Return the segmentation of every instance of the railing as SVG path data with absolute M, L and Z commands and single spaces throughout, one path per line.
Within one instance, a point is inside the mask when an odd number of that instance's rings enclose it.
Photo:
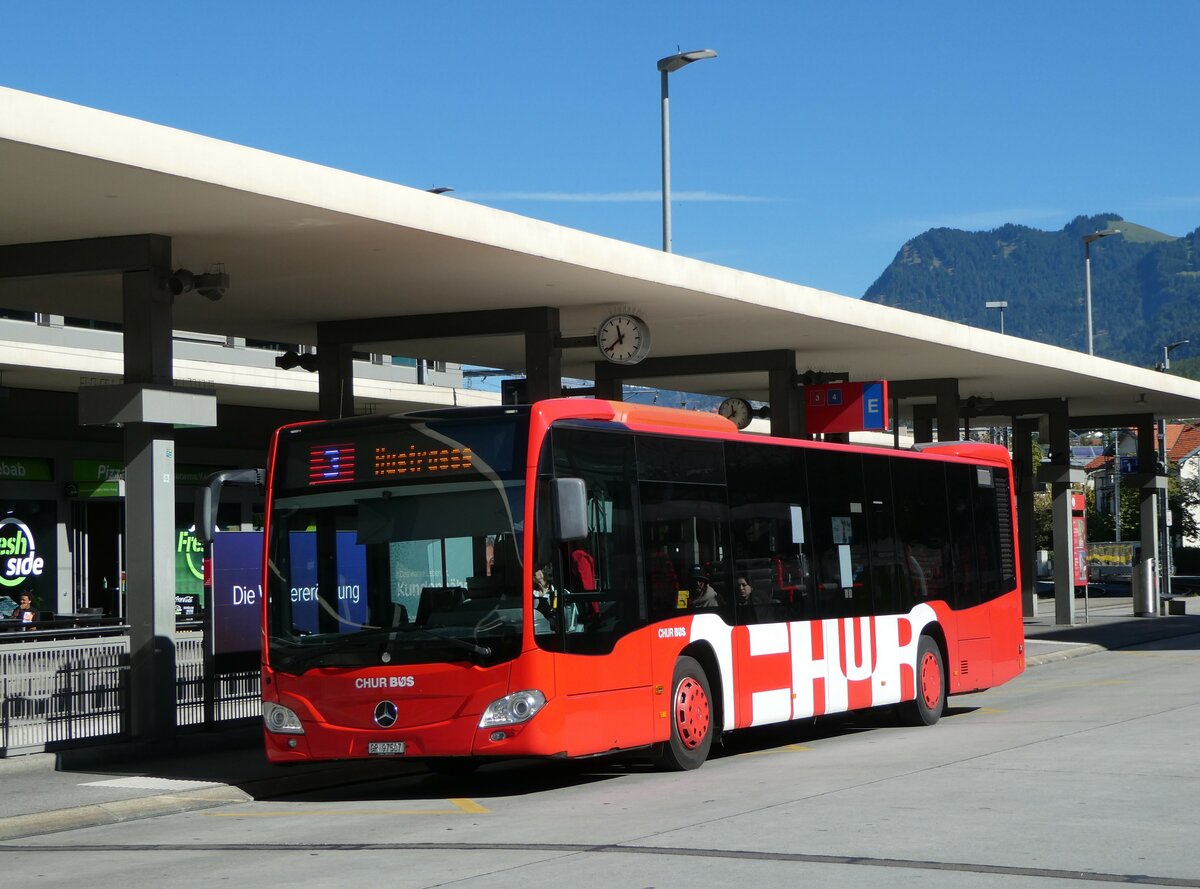
M 0 637 L 0 757 L 80 745 L 100 739 L 111 740 L 127 737 L 129 722 L 129 640 L 122 628 L 109 628 L 109 636 L 84 635 L 80 638 L 46 638 L 42 633 L 7 633 Z M 176 635 L 177 726 L 200 726 L 254 717 L 260 713 L 258 672 L 254 670 L 206 675 L 202 633 L 184 630 Z

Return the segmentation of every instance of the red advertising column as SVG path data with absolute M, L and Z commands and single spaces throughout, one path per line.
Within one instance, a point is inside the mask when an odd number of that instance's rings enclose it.
M 1087 586 L 1088 578 L 1087 522 L 1086 513 L 1086 501 L 1084 493 L 1072 493 L 1072 556 L 1074 564 L 1075 587 L 1082 587 Z

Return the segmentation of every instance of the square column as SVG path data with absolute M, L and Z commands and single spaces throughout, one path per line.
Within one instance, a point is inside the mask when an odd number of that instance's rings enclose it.
M 1087 474 L 1081 469 L 1073 469 L 1070 464 L 1069 419 L 1065 402 L 1062 409 L 1049 414 L 1049 441 L 1051 462 L 1040 469 L 1037 481 L 1051 486 L 1052 500 L 1052 527 L 1054 551 L 1055 611 L 1057 625 L 1075 625 L 1075 578 L 1072 539 L 1072 485 L 1084 483 Z
M 1033 462 L 1032 434 L 1037 431 L 1038 423 L 1036 419 L 1014 418 L 1012 423 L 1014 432 L 1013 453 L 1017 515 L 1017 537 L 1021 576 L 1023 617 L 1038 617 L 1038 600 L 1036 592 L 1036 571 L 1034 513 L 1036 467 Z
M 175 480 L 174 444 L 170 427 L 146 423 L 135 423 L 123 427 L 126 474 L 126 561 L 127 617 L 130 627 L 131 678 L 130 682 L 132 735 L 142 739 L 170 737 L 176 726 L 175 585 L 174 568 Z

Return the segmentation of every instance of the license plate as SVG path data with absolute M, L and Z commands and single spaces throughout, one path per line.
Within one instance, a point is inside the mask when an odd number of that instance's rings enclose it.
M 368 754 L 384 756 L 403 755 L 405 752 L 405 741 L 388 741 L 386 742 L 368 742 Z

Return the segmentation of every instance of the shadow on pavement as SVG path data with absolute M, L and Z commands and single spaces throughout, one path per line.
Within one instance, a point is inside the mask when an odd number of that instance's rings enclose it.
M 1063 627 L 1026 625 L 1027 638 L 1039 640 L 1098 645 L 1110 650 L 1120 650 L 1168 640 L 1178 644 L 1181 650 L 1195 650 L 1200 644 L 1200 615 L 1180 615 L 1167 617 L 1146 617 L 1106 618 L 1075 626 Z

